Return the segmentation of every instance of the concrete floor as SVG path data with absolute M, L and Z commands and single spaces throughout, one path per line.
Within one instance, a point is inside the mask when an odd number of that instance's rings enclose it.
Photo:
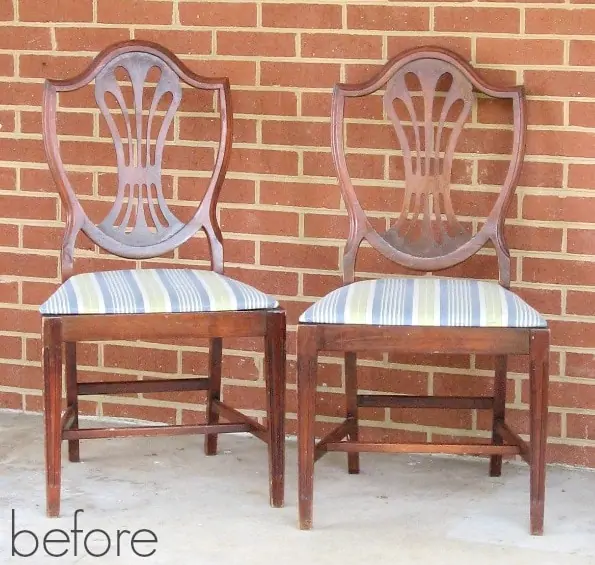
M 82 444 L 82 464 L 64 463 L 62 517 L 52 520 L 44 517 L 43 447 L 40 417 L 0 411 L 0 563 L 115 563 L 260 565 L 277 564 L 433 564 L 497 563 L 554 565 L 595 564 L 595 472 L 549 467 L 545 535 L 540 538 L 528 536 L 528 471 L 525 465 L 506 464 L 502 478 L 488 478 L 486 461 L 464 458 L 398 455 L 362 455 L 362 474 L 350 477 L 345 470 L 345 455 L 329 454 L 317 464 L 314 531 L 300 532 L 296 525 L 296 443 L 288 441 L 286 507 L 274 510 L 268 506 L 266 451 L 263 443 L 246 436 L 225 436 L 220 439 L 220 456 L 207 458 L 202 454 L 202 436 L 87 441 Z M 94 527 L 105 530 L 114 544 L 105 557 L 95 558 L 85 552 L 80 538 L 76 558 L 72 543 L 50 547 L 55 553 L 68 548 L 68 553 L 62 558 L 47 557 L 42 548 L 31 558 L 11 557 L 14 508 L 16 530 L 29 529 L 40 538 L 53 528 L 72 530 L 75 509 L 85 510 L 77 516 L 82 538 Z M 121 537 L 120 557 L 116 553 L 117 530 L 137 530 L 147 528 L 157 535 L 157 545 L 136 545 L 141 553 L 156 547 L 153 557 L 136 557 L 130 548 L 129 537 Z M 106 538 L 94 533 L 87 539 L 90 552 L 101 553 L 106 547 Z M 17 538 L 17 549 L 23 553 L 34 549 L 27 534 Z

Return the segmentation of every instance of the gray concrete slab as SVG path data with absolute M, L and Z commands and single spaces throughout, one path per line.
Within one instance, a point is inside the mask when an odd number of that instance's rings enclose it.
M 362 472 L 358 477 L 346 474 L 344 454 L 329 454 L 316 465 L 314 530 L 305 533 L 297 529 L 296 490 L 296 443 L 288 440 L 286 508 L 274 510 L 268 506 L 266 449 L 263 443 L 248 436 L 222 436 L 220 456 L 206 458 L 202 452 L 202 436 L 85 441 L 81 447 L 81 464 L 64 463 L 62 517 L 51 520 L 44 516 L 43 444 L 40 417 L 0 411 L 0 563 L 205 564 L 245 565 L 292 564 L 464 564 L 595 564 L 595 472 L 551 466 L 548 470 L 545 536 L 539 538 L 528 535 L 528 471 L 525 465 L 507 463 L 501 478 L 487 477 L 487 461 L 467 458 L 408 455 L 362 455 Z M 81 530 L 75 558 L 71 532 L 69 544 L 50 546 L 54 552 L 69 550 L 63 558 L 48 557 L 41 547 L 33 557 L 12 557 L 12 509 L 16 531 L 28 529 L 41 539 L 50 529 L 72 530 L 75 510 Z M 156 549 L 152 557 L 135 557 L 126 534 L 121 537 L 120 557 L 116 553 L 117 531 L 149 529 L 159 538 L 156 544 L 135 545 L 141 553 Z M 81 547 L 81 539 L 95 527 L 105 531 L 113 543 L 105 557 L 94 558 Z M 86 546 L 94 553 L 101 553 L 108 545 L 104 533 L 90 534 Z M 33 550 L 31 535 L 17 537 L 16 548 L 23 553 Z

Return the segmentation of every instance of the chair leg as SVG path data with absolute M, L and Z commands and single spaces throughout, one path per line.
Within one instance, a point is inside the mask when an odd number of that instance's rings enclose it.
M 267 315 L 267 331 L 265 339 L 265 348 L 264 365 L 266 384 L 269 467 L 270 505 L 276 508 L 284 507 L 284 485 L 285 463 L 284 451 L 285 443 L 284 427 L 285 407 L 285 389 L 286 337 L 286 321 L 284 312 L 275 312 Z
M 207 421 L 208 424 L 217 424 L 219 421 L 219 414 L 214 408 L 213 400 L 220 400 L 221 392 L 222 342 L 222 338 L 212 338 L 210 341 L 209 354 L 209 389 L 207 393 L 206 411 Z M 205 434 L 204 443 L 204 451 L 205 455 L 216 455 L 218 434 Z
M 60 319 L 53 319 L 43 319 L 42 325 L 43 353 L 44 401 L 45 456 L 46 478 L 46 512 L 49 517 L 57 517 L 60 512 L 61 466 L 61 407 L 62 385 L 62 348 Z
M 74 416 L 73 419 L 73 428 L 78 428 L 79 422 L 78 415 L 77 367 L 76 346 L 76 342 L 67 342 L 65 345 L 65 371 L 67 406 L 72 407 Z M 80 462 L 80 457 L 79 440 L 68 440 L 68 453 L 70 462 Z
M 347 352 L 344 357 L 345 359 L 345 389 L 347 400 L 347 418 L 350 424 L 348 439 L 350 441 L 357 441 L 359 428 L 358 417 L 357 390 L 357 357 L 355 352 Z M 360 453 L 347 453 L 348 463 L 348 470 L 349 474 L 359 474 L 360 470 Z
M 496 356 L 495 363 L 494 397 L 493 416 L 492 443 L 495 445 L 503 445 L 503 439 L 498 429 L 498 424 L 503 423 L 505 419 L 506 387 L 507 383 L 507 356 L 506 355 Z M 489 472 L 490 476 L 495 477 L 501 476 L 502 468 L 502 455 L 492 455 L 490 458 L 490 468 Z
M 312 525 L 313 501 L 314 449 L 315 445 L 315 412 L 317 369 L 317 348 L 314 331 L 316 327 L 311 327 L 298 325 L 297 370 L 298 412 L 298 465 L 299 527 L 303 530 L 311 529 Z
M 549 369 L 549 330 L 536 330 L 531 333 L 530 354 L 530 529 L 532 535 L 542 535 L 544 520 L 545 481 L 545 470 L 547 435 L 548 399 Z

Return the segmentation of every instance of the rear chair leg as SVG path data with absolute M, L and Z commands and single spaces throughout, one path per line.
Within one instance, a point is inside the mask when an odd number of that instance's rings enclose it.
M 492 443 L 495 445 L 503 445 L 503 439 L 497 426 L 505 421 L 506 388 L 507 382 L 507 356 L 501 355 L 495 358 L 494 402 L 493 413 Z M 502 455 L 492 455 L 490 458 L 490 468 L 489 473 L 491 477 L 497 477 L 501 476 L 502 468 Z
M 350 424 L 348 436 L 348 441 L 358 441 L 359 424 L 358 419 L 357 386 L 357 357 L 355 352 L 346 352 L 344 357 L 345 359 L 345 390 L 347 399 L 347 418 Z M 360 470 L 360 454 L 356 452 L 347 454 L 348 462 L 348 470 L 349 474 L 359 474 Z
M 212 338 L 210 341 L 209 354 L 209 389 L 207 393 L 206 414 L 208 424 L 217 424 L 219 421 L 219 414 L 214 405 L 213 400 L 220 400 L 221 392 L 221 377 L 222 355 L 222 338 Z M 218 434 L 205 434 L 204 443 L 204 449 L 205 455 L 216 455 Z
M 65 345 L 65 366 L 66 384 L 67 406 L 72 408 L 74 413 L 72 428 L 77 429 L 79 425 L 78 403 L 77 374 L 76 343 L 68 341 Z M 68 453 L 70 462 L 80 462 L 80 455 L 79 440 L 68 440 Z
M 61 320 L 54 318 L 44 318 L 42 322 L 44 394 L 45 465 L 46 469 L 46 512 L 49 517 L 57 517 L 60 512 L 61 465 L 61 442 L 62 438 L 61 427 L 62 366 Z
M 548 399 L 549 369 L 549 330 L 536 330 L 531 333 L 530 354 L 530 527 L 532 535 L 543 535 L 545 491 L 545 470 L 547 435 Z
M 285 438 L 284 431 L 286 378 L 285 374 L 286 352 L 286 321 L 284 312 L 274 312 L 267 315 L 267 330 L 265 338 L 265 345 L 264 368 L 266 384 L 268 443 L 269 467 L 270 505 L 276 508 L 284 507 L 284 481 L 285 467 L 284 450 Z
M 313 501 L 313 491 L 315 432 L 315 411 L 317 368 L 317 351 L 314 333 L 310 334 L 310 330 L 315 331 L 316 327 L 298 326 L 297 371 L 298 406 L 298 467 L 299 527 L 303 530 L 312 529 Z

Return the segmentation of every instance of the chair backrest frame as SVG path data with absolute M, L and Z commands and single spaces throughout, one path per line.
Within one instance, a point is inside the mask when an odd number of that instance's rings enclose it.
M 166 48 L 152 42 L 132 40 L 112 45 L 97 55 L 87 69 L 73 78 L 64 80 L 49 79 L 45 81 L 42 115 L 44 145 L 49 167 L 66 211 L 66 224 L 61 251 L 62 281 L 67 280 L 74 272 L 74 249 L 77 236 L 81 231 L 95 244 L 116 256 L 138 260 L 156 257 L 169 253 L 192 237 L 201 229 L 205 231 L 210 249 L 211 269 L 223 273 L 223 241 L 216 214 L 216 207 L 229 162 L 232 140 L 232 116 L 230 85 L 228 78 L 209 78 L 195 74 Z M 118 189 L 112 209 L 100 225 L 92 222 L 83 208 L 70 181 L 61 156 L 57 128 L 57 97 L 59 92 L 72 92 L 86 87 L 94 81 L 98 106 L 107 122 L 116 151 L 118 174 Z M 220 137 L 210 181 L 193 217 L 186 223 L 179 221 L 168 208 L 161 189 L 161 163 L 166 137 L 182 97 L 182 82 L 196 89 L 216 92 L 220 117 Z M 142 94 L 148 71 L 156 66 L 160 73 L 146 123 L 146 137 L 143 131 Z M 129 119 L 127 107 L 115 77 L 115 71 L 122 67 L 128 72 L 134 95 L 134 129 Z M 106 102 L 105 93 L 110 93 L 117 101 L 125 119 L 128 138 L 127 151 Z M 160 99 L 168 93 L 172 96 L 153 147 L 151 140 L 153 119 Z M 144 217 L 147 211 L 154 226 L 150 230 Z M 120 226 L 113 225 L 123 218 Z M 136 220 L 131 229 L 129 221 Z M 131 213 L 134 205 L 137 214 Z
M 331 126 L 332 155 L 349 219 L 349 233 L 343 256 L 343 284 L 354 282 L 357 253 L 364 240 L 388 259 L 405 267 L 420 271 L 437 271 L 451 267 L 468 259 L 491 241 L 495 248 L 498 264 L 500 285 L 508 288 L 510 284 L 510 254 L 504 236 L 505 217 L 517 185 L 524 157 L 527 122 L 524 90 L 523 86 L 497 87 L 489 84 L 479 76 L 469 63 L 453 52 L 439 47 L 424 47 L 406 51 L 390 60 L 376 75 L 366 82 L 357 84 L 337 83 L 333 92 Z M 430 223 L 429 194 L 438 196 L 434 201 L 443 203 L 442 212 L 437 214 L 439 224 L 443 214 L 448 224 L 457 228 L 449 197 L 450 173 L 456 143 L 469 114 L 477 92 L 496 99 L 511 99 L 514 128 L 510 164 L 498 197 L 484 224 L 471 236 L 447 241 L 444 247 L 432 247 L 422 241 L 421 252 L 412 253 L 399 237 L 398 231 L 405 218 L 412 212 L 407 206 L 414 204 L 413 217 L 425 214 L 426 229 L 432 230 Z M 345 150 L 345 103 L 347 98 L 367 96 L 376 92 L 385 87 L 385 108 L 393 124 L 400 143 L 405 165 L 405 198 L 399 219 L 392 228 L 381 234 L 372 226 L 359 202 L 348 169 Z M 440 172 L 435 164 L 428 157 L 426 146 L 423 165 L 420 161 L 420 138 L 417 118 L 411 98 L 407 93 L 405 75 L 409 73 L 417 75 L 423 96 L 435 95 L 439 78 L 446 73 L 452 75 L 452 86 L 445 96 L 444 109 L 438 122 L 438 132 L 435 137 L 432 110 L 426 108 L 424 118 L 420 121 L 425 129 L 424 141 L 431 138 L 432 148 L 435 152 L 435 138 L 439 140 L 448 109 L 459 99 L 464 103 L 445 152 Z M 397 97 L 407 107 L 415 133 L 416 151 L 410 151 L 404 130 L 392 105 Z

